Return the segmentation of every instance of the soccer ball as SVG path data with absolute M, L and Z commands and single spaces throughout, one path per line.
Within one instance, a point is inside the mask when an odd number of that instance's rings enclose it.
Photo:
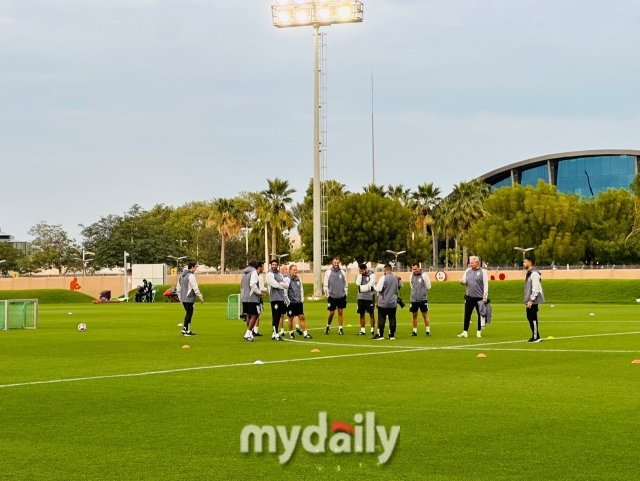
M 87 328 L 86 324 L 82 323 L 81 322 L 78 326 L 78 330 L 81 331 L 85 331 Z

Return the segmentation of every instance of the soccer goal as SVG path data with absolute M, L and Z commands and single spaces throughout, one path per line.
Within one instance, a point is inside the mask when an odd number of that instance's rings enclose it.
M 240 319 L 241 312 L 240 295 L 235 294 L 228 297 L 227 308 L 227 319 L 235 320 Z
M 0 330 L 19 329 L 36 329 L 38 321 L 38 299 L 17 299 L 15 300 L 0 300 Z

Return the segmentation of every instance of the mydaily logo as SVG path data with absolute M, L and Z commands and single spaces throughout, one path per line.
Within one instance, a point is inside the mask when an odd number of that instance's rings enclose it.
M 250 438 L 254 438 L 253 451 L 257 453 L 263 453 L 265 437 L 267 442 L 268 452 L 272 454 L 277 453 L 277 437 L 281 441 L 283 453 L 278 456 L 280 464 L 286 464 L 291 458 L 299 441 L 305 451 L 312 454 L 325 453 L 327 448 L 334 454 L 361 453 L 376 453 L 376 436 L 380 442 L 383 452 L 378 457 L 379 464 L 384 464 L 390 459 L 397 443 L 400 431 L 400 426 L 392 426 L 388 432 L 385 426 L 376 425 L 375 412 L 367 412 L 365 416 L 359 413 L 354 416 L 354 425 L 335 420 L 331 425 L 331 430 L 333 434 L 329 437 L 326 411 L 318 414 L 318 425 L 307 426 L 303 431 L 302 426 L 293 426 L 288 433 L 286 426 L 266 426 L 248 425 L 243 428 L 240 438 L 240 448 L 242 453 L 250 453 Z

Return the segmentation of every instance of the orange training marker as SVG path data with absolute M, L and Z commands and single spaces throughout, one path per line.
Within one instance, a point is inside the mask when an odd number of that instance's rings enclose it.
M 190 346 L 189 345 L 185 345 L 181 348 L 186 349 L 190 349 Z
M 318 349 L 314 349 L 310 352 L 314 353 L 318 353 L 321 351 Z
M 632 361 L 632 364 L 640 364 L 640 359 L 635 359 L 637 360 Z
M 488 357 L 483 353 L 481 353 L 476 357 L 480 358 L 484 358 Z

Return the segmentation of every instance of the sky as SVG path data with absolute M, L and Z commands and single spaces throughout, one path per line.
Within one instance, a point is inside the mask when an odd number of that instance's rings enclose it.
M 240 191 L 265 189 L 267 178 L 286 178 L 298 191 L 295 197 L 300 201 L 312 174 L 313 45 L 311 28 L 278 29 L 272 26 L 269 0 L 0 0 L 0 228 L 20 240 L 29 240 L 28 230 L 40 221 L 61 225 L 80 241 L 78 224 L 89 224 L 108 214 L 121 214 L 135 203 L 149 209 L 155 204 L 178 205 L 191 201 L 235 196 Z M 364 0 L 364 23 L 326 27 L 328 50 L 328 175 L 356 192 L 371 182 L 371 74 L 375 77 L 376 182 L 411 187 L 433 181 L 446 194 L 459 181 L 469 180 L 507 164 L 545 154 L 588 149 L 640 149 L 640 0 Z

